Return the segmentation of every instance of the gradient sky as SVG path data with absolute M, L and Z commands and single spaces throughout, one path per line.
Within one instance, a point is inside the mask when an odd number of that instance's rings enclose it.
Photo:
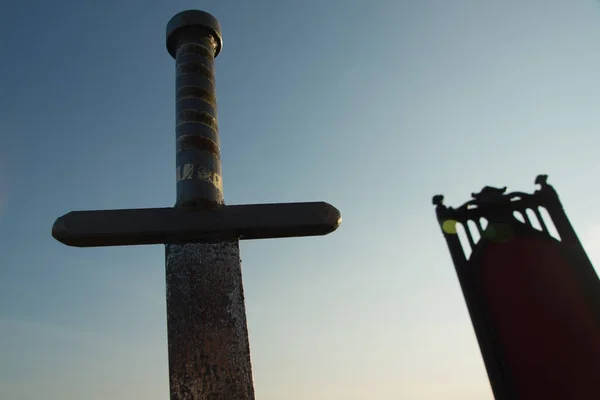
M 432 194 L 445 193 L 448 205 L 459 205 L 487 184 L 532 192 L 537 173 L 548 173 L 593 261 L 600 264 L 600 210 L 597 206 L 600 138 L 600 4 L 593 0 L 458 0 L 148 1 L 137 0 L 71 1 L 3 0 L 0 16 L 0 45 L 4 56 L 0 71 L 0 398 L 13 400 L 114 399 L 168 400 L 164 259 L 163 246 L 86 249 L 68 248 L 50 238 L 53 219 L 71 210 L 172 206 L 175 200 L 174 63 L 164 48 L 164 28 L 171 15 L 193 7 L 211 12 L 221 21 L 225 45 L 216 63 L 225 192 L 228 204 L 325 200 L 339 207 L 345 221 L 338 231 L 327 237 L 243 242 L 242 251 L 248 317 L 257 400 L 442 399 L 492 399 L 492 395 L 461 292 L 431 204 Z

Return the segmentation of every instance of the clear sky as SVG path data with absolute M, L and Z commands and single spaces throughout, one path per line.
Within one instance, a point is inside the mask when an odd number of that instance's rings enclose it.
M 225 45 L 216 63 L 225 192 L 227 204 L 325 200 L 339 207 L 345 220 L 338 232 L 326 237 L 243 242 L 242 255 L 256 394 L 260 400 L 442 399 L 489 399 L 493 398 L 454 270 L 434 215 L 431 196 L 442 192 L 450 205 L 459 205 L 486 184 L 531 191 L 536 174 L 548 173 L 593 261 L 600 264 L 600 210 L 597 206 L 600 135 L 600 4 L 593 0 L 458 0 L 146 1 L 138 0 L 70 1 L 3 0 L 0 21 L 0 205 L 0 399 L 168 399 L 164 258 L 163 246 L 87 249 L 68 248 L 53 240 L 49 232 L 55 218 L 71 210 L 172 206 L 175 200 L 174 63 L 164 47 L 164 28 L 171 15 L 193 7 L 211 12 L 221 21 Z

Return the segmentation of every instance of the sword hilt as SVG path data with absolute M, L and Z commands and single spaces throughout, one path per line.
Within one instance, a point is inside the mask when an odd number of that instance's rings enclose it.
M 222 48 L 222 37 L 219 22 L 210 14 L 197 10 L 189 10 L 177 14 L 167 23 L 166 42 L 167 50 L 176 61 L 176 132 L 177 150 L 176 157 L 177 179 L 177 207 L 188 208 L 205 208 L 221 205 L 224 201 L 222 186 L 214 60 Z

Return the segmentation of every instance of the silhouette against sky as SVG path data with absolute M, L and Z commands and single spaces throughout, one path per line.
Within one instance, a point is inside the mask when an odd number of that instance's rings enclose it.
M 345 221 L 337 232 L 325 237 L 242 242 L 242 257 L 256 395 L 261 400 L 350 399 L 492 399 L 492 395 L 462 294 L 431 204 L 432 194 L 444 193 L 448 205 L 459 205 L 485 185 L 508 186 L 512 190 L 533 191 L 535 175 L 547 172 L 593 261 L 600 264 L 600 192 L 594 180 L 599 175 L 600 115 L 600 5 L 593 0 L 436 1 L 338 0 L 316 1 L 51 1 L 5 0 L 0 15 L 0 42 L 3 56 L 0 85 L 0 399 L 168 399 L 168 377 L 163 246 L 85 249 L 69 248 L 51 239 L 53 219 L 71 210 L 171 206 L 175 203 L 174 62 L 165 49 L 165 25 L 174 13 L 195 7 L 213 13 L 221 22 L 225 45 L 216 62 L 224 188 L 227 204 L 324 200 L 340 208 Z

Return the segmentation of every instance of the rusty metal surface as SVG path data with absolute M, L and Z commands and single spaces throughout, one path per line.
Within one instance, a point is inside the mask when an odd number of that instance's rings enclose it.
M 166 270 L 168 317 L 169 357 L 171 400 L 250 400 L 254 398 L 248 335 L 245 311 L 239 245 L 237 241 L 208 244 L 167 245 L 166 250 Z

